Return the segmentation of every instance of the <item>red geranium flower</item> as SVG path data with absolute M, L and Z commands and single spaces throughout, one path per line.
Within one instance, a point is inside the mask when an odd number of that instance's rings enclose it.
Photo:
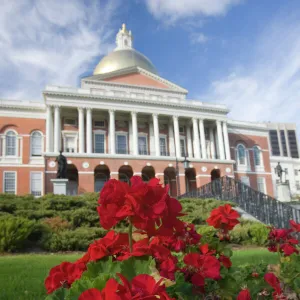
M 80 278 L 82 274 L 86 269 L 86 265 L 83 263 L 76 263 L 64 262 L 59 265 L 51 269 L 49 274 L 45 281 L 45 285 L 48 294 L 52 293 L 52 292 L 61 287 L 70 288 L 71 284 L 76 280 Z
M 249 291 L 248 289 L 245 289 L 241 290 L 237 297 L 237 300 L 251 300 L 251 296 Z
M 92 288 L 92 289 L 87 290 L 82 293 L 78 299 L 79 300 L 106 300 L 102 297 L 102 293 L 98 290 L 96 288 Z
M 188 266 L 182 270 L 186 274 L 186 279 L 190 281 L 195 285 L 200 287 L 204 286 L 206 277 L 207 278 L 218 280 L 221 278 L 220 275 L 220 263 L 215 257 L 211 256 L 207 256 L 196 253 L 189 253 L 184 258 L 184 263 Z
M 91 289 L 83 292 L 79 298 L 79 300 L 135 300 L 133 299 L 140 300 L 150 300 L 155 299 L 168 300 L 172 300 L 166 292 L 165 290 L 165 286 L 161 285 L 161 281 L 157 282 L 155 280 L 152 276 L 144 274 L 134 277 L 130 283 L 125 277 L 120 274 L 118 274 L 123 284 L 119 284 L 115 279 L 111 279 L 107 282 L 105 287 L 101 292 L 95 289 Z
M 235 225 L 239 224 L 238 218 L 240 217 L 239 213 L 233 209 L 232 208 L 229 204 L 225 204 L 224 206 L 221 206 L 211 211 L 211 215 L 210 216 L 206 221 L 209 225 L 214 227 L 215 228 L 223 230 L 225 234 L 226 233 L 230 230 L 232 230 L 235 226 Z
M 272 273 L 266 273 L 264 277 L 265 281 L 274 289 L 273 295 L 273 299 L 279 299 L 284 300 L 282 299 L 287 299 L 286 296 L 283 295 L 283 292 L 281 288 L 279 279 Z
M 216 250 L 211 250 L 209 249 L 209 245 L 207 244 L 203 244 L 205 245 L 201 245 L 200 244 L 199 249 L 203 255 L 212 255 L 216 253 Z
M 300 224 L 299 224 L 292 220 L 290 220 L 290 224 L 293 231 L 296 232 L 300 232 Z
M 228 269 L 232 266 L 232 262 L 231 262 L 230 258 L 224 255 L 220 255 L 220 257 L 218 259 L 223 266 Z

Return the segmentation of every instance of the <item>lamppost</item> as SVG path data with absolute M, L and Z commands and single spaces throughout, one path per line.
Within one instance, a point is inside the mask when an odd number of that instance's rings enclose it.
M 181 192 L 180 191 L 180 185 L 179 168 L 179 163 L 177 158 L 177 154 L 176 156 L 176 175 L 177 191 L 177 197 L 180 196 Z M 185 153 L 185 157 L 183 161 L 180 161 L 184 164 L 184 168 L 185 170 L 189 168 L 189 164 L 190 162 L 187 158 Z

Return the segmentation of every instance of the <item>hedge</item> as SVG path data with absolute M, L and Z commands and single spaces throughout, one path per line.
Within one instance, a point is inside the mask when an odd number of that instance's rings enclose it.
M 21 236 L 13 235 L 8 244 L 5 242 L 5 247 L 0 247 L 0 251 L 23 251 L 29 248 L 40 248 L 49 251 L 69 251 L 86 250 L 86 248 L 93 240 L 101 237 L 105 231 L 100 227 L 98 214 L 96 210 L 99 194 L 95 193 L 90 193 L 78 196 L 64 196 L 49 194 L 39 198 L 35 198 L 31 195 L 27 196 L 18 196 L 6 194 L 0 194 L 0 218 L 7 220 L 4 224 L 11 222 L 14 224 L 23 224 L 22 230 L 27 233 Z M 233 206 L 236 204 L 213 199 L 181 199 L 184 212 L 189 213 L 181 220 L 195 224 L 199 233 L 203 235 L 204 241 L 208 235 L 214 234 L 213 228 L 207 226 L 205 221 L 208 217 L 212 209 L 224 204 L 229 203 Z M 243 221 L 231 232 L 231 237 L 232 243 L 246 245 L 250 244 L 262 246 L 266 243 L 268 230 L 264 224 L 251 221 Z M 125 221 L 120 224 L 116 230 L 120 230 L 127 225 Z M 0 227 L 0 241 L 4 238 Z M 24 230 L 28 227 L 28 231 Z

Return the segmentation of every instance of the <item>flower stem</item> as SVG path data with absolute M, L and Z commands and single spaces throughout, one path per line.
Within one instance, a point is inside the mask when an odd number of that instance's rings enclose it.
M 129 238 L 129 243 L 130 253 L 134 252 L 133 251 L 133 240 L 132 235 L 133 227 L 131 222 L 129 219 L 129 226 L 128 230 Z

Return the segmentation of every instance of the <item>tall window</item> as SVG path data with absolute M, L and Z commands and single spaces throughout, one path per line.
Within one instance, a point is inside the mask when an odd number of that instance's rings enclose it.
M 42 154 L 42 134 L 39 132 L 36 131 L 31 134 L 31 156 L 41 156 Z
M 13 131 L 8 131 L 6 134 L 6 156 L 14 156 L 16 155 L 17 145 L 17 140 L 16 133 Z
M 266 193 L 265 186 L 265 178 L 261 177 L 258 177 L 257 180 L 257 187 L 258 191 L 260 191 L 262 193 Z
M 238 145 L 237 150 L 237 160 L 239 165 L 246 165 L 246 150 L 244 146 L 242 145 Z
M 76 147 L 76 137 L 74 136 L 69 136 L 65 137 L 65 152 L 71 153 L 75 153 Z
M 103 133 L 99 134 L 101 133 L 96 133 L 94 136 L 94 152 L 97 153 L 105 153 L 105 134 Z
M 296 188 L 298 192 L 300 189 L 300 181 L 296 181 Z
M 185 138 L 181 138 L 180 141 L 180 153 L 181 157 L 185 157 L 186 155 L 186 147 Z
M 278 137 L 277 130 L 270 130 L 269 133 L 270 140 L 272 153 L 273 156 L 280 156 L 280 152 L 279 143 Z
M 295 158 L 299 158 L 298 148 L 296 135 L 295 130 L 288 130 L 288 138 L 291 154 L 292 157 Z
M 31 188 L 31 194 L 35 196 L 41 196 L 42 194 L 42 173 L 40 172 L 31 172 L 31 176 L 30 180 L 31 180 L 30 186 Z
M 15 194 L 16 194 L 16 172 L 4 172 L 4 193 Z
M 248 176 L 242 176 L 241 178 L 241 182 L 247 185 L 248 186 L 250 186 L 250 180 Z
M 138 147 L 139 155 L 148 155 L 147 142 L 147 137 L 145 136 L 139 136 L 138 139 Z
M 287 147 L 286 143 L 285 132 L 284 130 L 280 130 L 281 142 L 283 151 L 283 155 L 286 156 L 288 156 Z
M 125 134 L 117 134 L 116 138 L 117 142 L 117 153 L 120 154 L 127 154 L 127 148 L 128 150 L 127 143 L 127 135 Z
M 261 166 L 261 151 L 259 147 L 255 146 L 253 148 L 254 160 L 255 166 Z
M 160 137 L 160 155 L 163 156 L 167 156 L 166 143 L 166 137 Z

